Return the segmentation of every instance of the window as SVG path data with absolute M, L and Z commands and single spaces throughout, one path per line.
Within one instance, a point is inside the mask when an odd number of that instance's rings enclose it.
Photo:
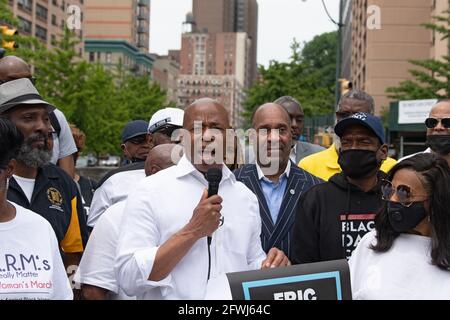
M 46 22 L 47 20 L 47 16 L 48 12 L 47 8 L 44 7 L 38 4 L 36 6 L 36 16 L 41 20 Z
M 53 33 L 51 36 L 51 45 L 55 46 L 56 44 L 56 37 Z
M 18 0 L 18 7 L 23 10 L 26 11 L 31 12 L 32 10 L 33 3 L 32 0 Z
M 95 53 L 93 52 L 89 52 L 89 62 L 94 62 L 95 60 Z
M 19 16 L 18 15 L 19 23 L 19 30 L 21 33 L 30 34 L 31 34 L 32 30 L 32 24 L 30 21 L 23 18 Z
M 57 18 L 56 15 L 52 15 L 51 22 L 52 20 L 52 25 L 54 26 L 58 26 L 57 22 Z
M 97 60 L 100 60 L 101 58 L 101 52 L 97 52 Z
M 47 40 L 47 29 L 44 28 L 37 25 L 36 24 L 36 29 L 35 36 L 43 40 Z
M 106 52 L 106 63 L 112 63 L 112 53 L 110 52 Z
M 58 5 L 57 0 L 52 0 L 52 4 L 56 6 Z

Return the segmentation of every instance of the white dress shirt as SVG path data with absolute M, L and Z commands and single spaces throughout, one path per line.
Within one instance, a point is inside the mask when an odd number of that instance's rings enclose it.
M 109 207 L 115 203 L 125 200 L 130 192 L 134 189 L 138 181 L 145 177 L 145 171 L 142 169 L 138 170 L 133 170 L 120 172 L 113 175 L 104 182 L 95 192 L 91 204 L 89 214 L 87 220 L 87 226 L 94 227 L 96 222 L 105 211 Z
M 127 296 L 118 286 L 114 270 L 114 265 L 116 254 L 117 245 L 120 229 L 125 207 L 125 201 L 121 201 L 110 206 L 98 220 L 91 234 L 80 263 L 73 280 L 77 283 L 86 284 L 96 286 L 110 291 L 108 298 L 112 300 L 131 300 L 136 298 Z
M 135 191 L 128 196 L 125 212 L 120 233 L 115 267 L 119 284 L 126 294 L 141 299 L 204 299 L 206 295 L 208 264 L 208 247 L 206 238 L 199 239 L 165 279 L 157 282 L 149 281 L 148 278 L 152 270 L 158 248 L 189 222 L 205 188 L 209 185 L 203 175 L 183 156 L 177 165 L 144 179 Z M 257 198 L 244 184 L 236 181 L 234 175 L 227 167 L 222 167 L 223 176 L 218 193 L 223 199 L 221 213 L 224 218 L 224 224 L 213 233 L 211 248 L 211 280 L 225 273 L 259 269 L 266 256 L 260 244 L 261 223 Z

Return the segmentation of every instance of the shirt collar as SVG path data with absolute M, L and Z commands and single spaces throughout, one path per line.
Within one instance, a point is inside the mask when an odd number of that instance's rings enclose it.
M 286 178 L 289 178 L 289 175 L 291 167 L 291 161 L 288 161 L 287 165 L 284 172 L 280 175 L 280 180 L 285 174 Z M 260 180 L 264 178 L 267 179 L 264 175 L 258 163 L 255 163 L 257 171 L 258 176 L 258 180 Z
M 340 169 L 340 167 L 338 163 L 338 158 L 339 156 L 338 151 L 336 148 L 335 144 L 334 143 L 326 150 L 328 154 L 328 155 L 326 159 L 326 166 L 332 169 Z
M 189 175 L 191 175 L 201 180 L 202 182 L 207 183 L 207 181 L 203 174 L 194 167 L 192 163 L 188 160 L 185 153 L 183 153 L 183 155 L 179 161 L 176 168 L 177 173 L 176 176 L 178 178 Z M 226 165 L 222 165 L 222 181 L 224 181 L 230 179 L 235 184 L 236 180 L 234 175 Z

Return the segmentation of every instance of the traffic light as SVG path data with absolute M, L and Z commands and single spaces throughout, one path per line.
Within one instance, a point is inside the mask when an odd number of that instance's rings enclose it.
M 341 96 L 348 92 L 348 91 L 352 90 L 352 82 L 344 78 L 340 78 L 342 79 L 339 79 L 340 86 L 340 90 Z
M 10 28 L 7 26 L 0 26 L 0 30 L 2 35 L 2 40 L 1 47 L 8 50 L 12 50 L 18 47 L 18 46 L 17 42 L 13 39 L 14 36 L 18 34 L 18 32 L 16 29 Z

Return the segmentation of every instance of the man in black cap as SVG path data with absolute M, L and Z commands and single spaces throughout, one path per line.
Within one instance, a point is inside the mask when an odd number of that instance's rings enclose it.
M 29 79 L 23 78 L 16 80 L 10 81 L 0 85 L 0 115 L 9 119 L 16 125 L 26 138 L 17 157 L 17 166 L 11 179 L 7 197 L 12 201 L 39 214 L 49 221 L 55 232 L 64 260 L 66 268 L 73 265 L 78 265 L 88 237 L 86 223 L 82 205 L 75 183 L 67 173 L 55 165 L 50 163 L 51 153 L 48 136 L 53 133 L 49 118 L 49 112 L 54 111 L 54 106 L 44 101 Z
M 141 120 L 135 120 L 126 124 L 123 130 L 122 135 L 122 141 L 121 148 L 128 162 L 129 163 L 142 162 L 146 160 L 149 151 L 151 147 L 150 139 L 148 139 L 147 134 L 148 126 L 148 122 Z
M 381 180 L 386 176 L 380 169 L 382 162 L 387 158 L 388 147 L 385 143 L 384 129 L 379 119 L 367 113 L 357 113 L 341 121 L 335 126 L 335 132 L 341 140 L 338 162 L 343 172 L 335 174 L 328 182 L 314 186 L 306 192 L 301 199 L 294 225 L 291 241 L 291 255 L 294 263 L 306 263 L 349 258 L 362 237 L 374 228 L 374 219 L 375 215 L 382 205 L 381 192 Z

